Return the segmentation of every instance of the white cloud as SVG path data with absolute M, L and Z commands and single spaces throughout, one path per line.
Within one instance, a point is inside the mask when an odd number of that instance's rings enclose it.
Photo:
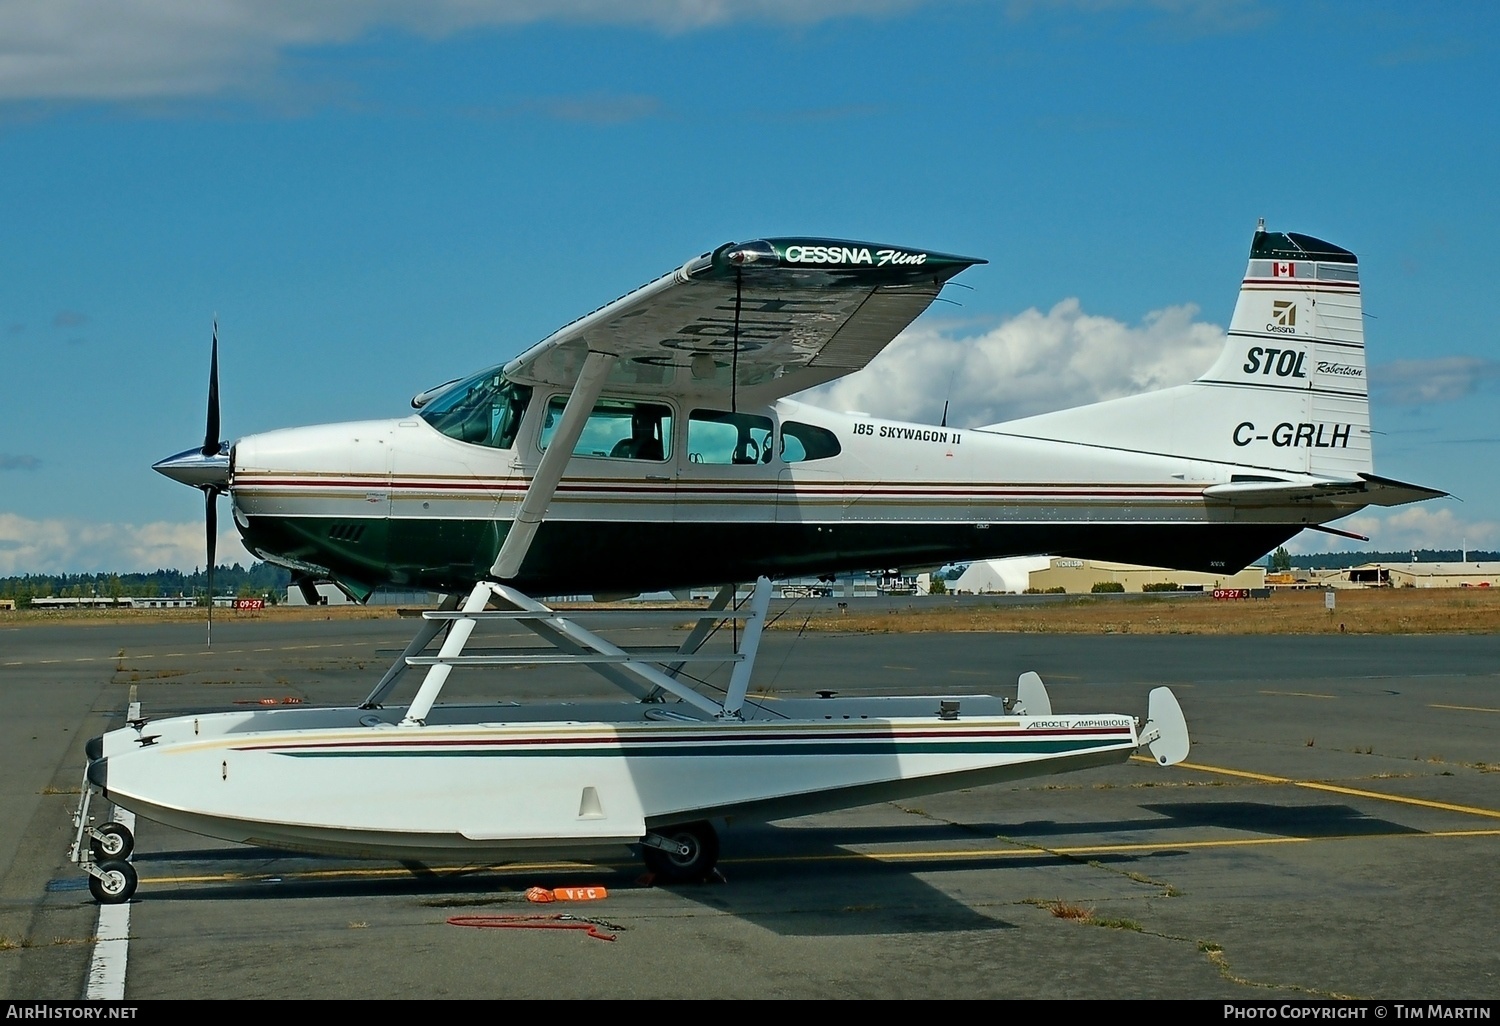
M 1069 298 L 1044 313 L 1032 308 L 981 334 L 966 336 L 939 326 L 919 326 L 904 333 L 866 368 L 801 396 L 817 405 L 843 410 L 855 410 L 898 419 L 937 422 L 946 399 L 951 401 L 948 423 L 959 426 L 981 425 L 1185 383 L 1209 368 L 1225 342 L 1223 328 L 1194 320 L 1196 306 L 1174 306 L 1150 313 L 1135 327 L 1111 318 L 1084 314 L 1077 298 Z
M 1471 356 L 1445 356 L 1426 360 L 1399 360 L 1373 366 L 1371 370 L 1371 383 L 1380 399 L 1387 402 L 1406 405 L 1422 405 L 1454 401 L 1474 392 L 1482 381 L 1500 377 L 1500 361 Z
M 64 519 L 35 520 L 8 513 L 0 513 L 0 575 L 7 576 L 34 573 L 148 572 L 163 568 L 191 571 L 206 565 L 203 523 L 154 522 L 142 525 L 101 523 Z M 236 531 L 221 532 L 217 544 L 216 563 L 249 565 L 254 560 L 243 546 Z
M 1367 543 L 1341 539 L 1316 532 L 1306 531 L 1288 544 L 1289 551 L 1304 553 L 1353 550 L 1394 551 L 1429 549 L 1446 549 L 1492 550 L 1500 548 L 1500 522 L 1480 519 L 1470 520 L 1460 518 L 1450 505 L 1435 506 L 1430 503 L 1400 507 L 1387 510 L 1370 508 L 1330 526 L 1370 537 Z
M 520 25 L 542 21 L 642 25 L 667 33 L 694 31 L 740 20 L 805 24 L 841 16 L 868 17 L 911 6 L 918 0 L 647 0 L 625 4 L 605 0 L 288 0 L 9 0 L 0 7 L 0 100 L 120 100 L 198 96 L 262 86 L 274 77 L 279 61 L 292 49 L 344 45 L 387 28 L 436 39 L 467 30 Z

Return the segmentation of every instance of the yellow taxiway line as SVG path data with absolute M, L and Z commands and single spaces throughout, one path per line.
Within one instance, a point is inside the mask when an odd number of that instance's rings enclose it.
M 892 852 L 847 852 L 803 856 L 785 855 L 729 860 L 726 864 L 870 861 L 894 863 L 949 860 L 960 861 L 1047 856 L 1078 857 L 1149 852 L 1224 849 L 1346 840 L 1500 837 L 1500 828 L 1486 829 L 1347 834 L 1313 837 L 1265 837 L 1191 841 L 1166 841 L 1060 847 L 1018 846 L 999 848 L 954 849 Z M 611 863 L 599 864 L 561 863 L 510 863 L 499 865 L 423 866 L 420 870 L 404 867 L 330 869 L 258 874 L 223 873 L 206 875 L 143 877 L 140 882 L 155 885 L 262 883 L 284 880 L 309 881 L 340 879 L 387 879 L 418 876 L 456 876 L 484 872 L 511 874 L 544 872 L 628 871 L 631 866 Z M 1183 769 L 1457 813 L 1500 819 L 1500 811 L 1397 795 L 1314 781 L 1305 781 L 1256 772 L 1185 762 L 1177 765 Z M 1134 760 L 1156 764 L 1146 756 L 1131 756 Z
M 937 861 L 965 861 L 1047 857 L 1072 858 L 1131 853 L 1223 849 L 1347 840 L 1500 837 L 1500 829 L 1346 834 L 1333 836 L 1244 838 L 1198 841 L 1170 841 L 1054 847 L 1017 846 L 1013 847 L 886 852 L 844 852 L 813 855 L 782 855 L 724 860 L 725 865 L 852 862 L 863 861 L 890 863 Z M 494 873 L 512 876 L 530 873 L 558 873 L 581 874 L 604 871 L 629 872 L 635 864 L 518 863 L 489 866 L 425 866 L 421 871 L 403 867 L 330 869 L 256 874 L 227 873 L 181 876 L 142 877 L 140 883 L 153 885 L 224 884 L 262 884 L 275 881 L 312 881 L 325 880 L 459 877 L 479 873 Z
M 1500 811 L 1397 795 L 1313 781 L 1303 781 L 1247 771 L 1184 762 L 1177 765 L 1181 768 L 1254 780 L 1260 782 L 1287 785 L 1357 797 L 1367 798 L 1477 816 L 1500 819 Z M 1132 759 L 1148 762 L 1154 761 L 1142 756 L 1132 756 Z

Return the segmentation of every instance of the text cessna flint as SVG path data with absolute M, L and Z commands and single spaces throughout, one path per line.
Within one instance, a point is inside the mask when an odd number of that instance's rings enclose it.
M 865 247 L 852 247 L 793 245 L 785 248 L 784 257 L 788 263 L 804 263 L 864 265 L 880 266 L 893 265 L 921 265 L 926 263 L 928 254 L 892 249 L 879 249 L 874 251 Z

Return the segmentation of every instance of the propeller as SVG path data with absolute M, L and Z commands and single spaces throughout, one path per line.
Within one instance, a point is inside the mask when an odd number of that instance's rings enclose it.
M 220 440 L 220 411 L 217 324 L 215 319 L 213 329 L 207 412 L 204 440 L 201 446 L 178 453 L 154 464 L 153 468 L 169 478 L 201 490 L 205 497 L 207 572 L 209 597 L 208 640 L 211 647 L 214 566 L 216 561 L 217 520 L 217 497 L 228 490 L 231 473 L 231 460 L 224 442 Z
M 203 456 L 215 455 L 221 449 L 220 430 L 220 411 L 218 357 L 217 323 L 215 318 L 213 325 L 211 359 L 205 439 L 200 451 Z
M 215 481 L 199 485 L 205 497 L 208 610 L 207 617 L 208 647 L 211 647 L 214 600 L 214 576 L 216 560 L 217 520 L 217 497 L 225 489 Z M 204 444 L 199 451 L 204 458 L 218 456 L 222 446 L 220 439 L 220 411 L 217 324 L 216 318 L 213 324 L 210 372 Z

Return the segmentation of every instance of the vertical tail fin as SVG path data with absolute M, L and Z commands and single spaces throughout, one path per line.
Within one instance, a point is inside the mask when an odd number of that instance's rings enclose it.
M 1266 232 L 1262 221 L 1255 234 L 1225 346 L 1213 366 L 1191 384 L 990 426 L 993 431 L 1343 479 L 1373 471 L 1359 278 L 1355 254 L 1305 234 Z
M 1268 232 L 1257 229 L 1225 346 L 1218 361 L 1197 383 L 1247 390 L 1244 420 L 1235 425 L 1229 440 L 1244 462 L 1337 477 L 1372 471 L 1368 393 L 1358 267 L 1354 253 L 1306 235 Z

